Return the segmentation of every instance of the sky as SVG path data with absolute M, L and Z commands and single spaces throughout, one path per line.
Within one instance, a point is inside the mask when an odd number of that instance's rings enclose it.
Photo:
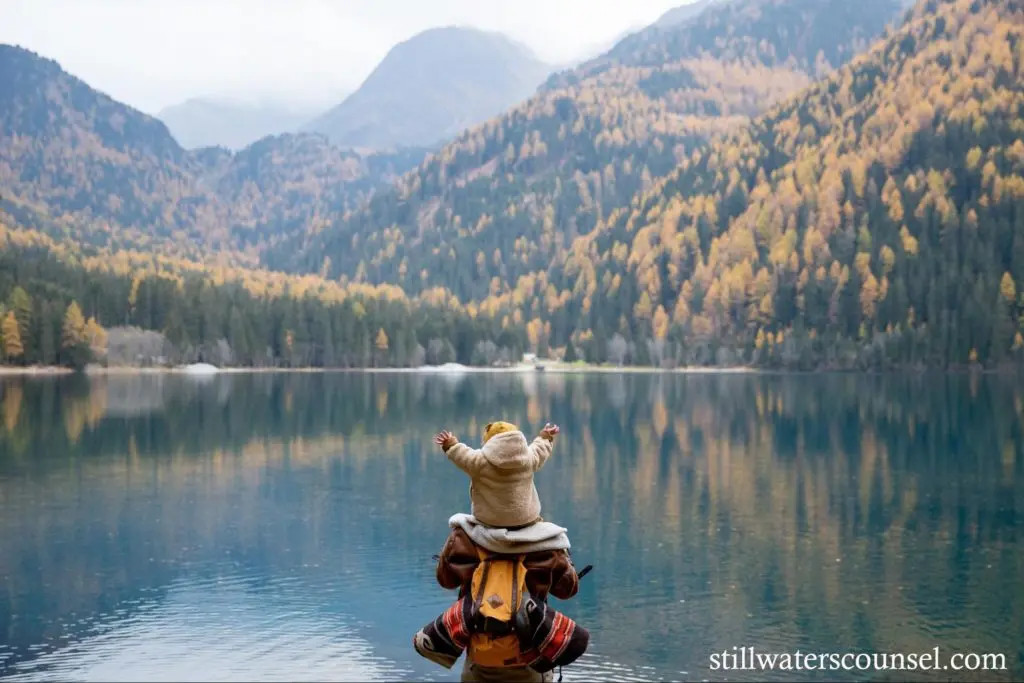
M 19 45 L 59 62 L 64 69 L 111 96 L 150 114 L 195 96 L 280 103 L 301 110 L 333 105 L 361 83 L 394 44 L 430 27 L 457 25 L 500 31 L 528 45 L 541 59 L 558 65 L 591 54 L 625 31 L 650 24 L 667 10 L 690 0 L 1 0 L 0 5 L 0 42 Z

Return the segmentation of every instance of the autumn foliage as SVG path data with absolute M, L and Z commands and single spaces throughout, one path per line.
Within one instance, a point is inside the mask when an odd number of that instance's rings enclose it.
M 353 200 L 284 200 L 273 187 L 326 197 L 302 172 L 256 164 L 261 155 L 304 154 L 311 169 L 324 151 L 299 138 L 266 143 L 245 167 L 262 179 L 228 184 L 248 208 L 204 218 L 207 204 L 159 203 L 161 247 L 123 222 L 102 237 L 69 240 L 52 228 L 29 229 L 18 214 L 0 240 L 41 258 L 39 267 L 104 292 L 78 303 L 101 325 L 129 323 L 163 332 L 190 357 L 200 357 L 221 338 L 248 364 L 358 365 L 513 359 L 523 351 L 590 361 L 652 365 L 745 364 L 793 368 L 993 365 L 1024 362 L 1024 8 L 1006 0 L 922 0 L 901 18 L 889 0 L 737 0 L 711 8 L 689 23 L 635 33 L 600 58 L 553 77 L 527 102 L 463 134 L 387 187 Z M 230 176 L 238 158 L 203 159 Z M 169 243 L 213 245 L 209 250 L 163 248 Z M 312 174 L 341 181 L 331 165 Z M 72 297 L 53 297 L 63 312 Z

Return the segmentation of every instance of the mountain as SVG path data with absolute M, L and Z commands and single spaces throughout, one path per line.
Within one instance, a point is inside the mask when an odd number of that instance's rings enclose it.
M 611 38 L 597 41 L 591 43 L 579 50 L 576 56 L 572 59 L 553 65 L 552 73 L 562 71 L 570 70 L 605 53 L 625 38 L 633 33 L 643 30 L 647 26 L 643 25 L 636 25 L 621 31 Z
M 526 47 L 500 34 L 464 27 L 446 27 L 427 30 L 393 47 L 362 85 L 340 104 L 305 126 L 303 130 L 322 133 L 338 145 L 362 148 L 389 148 L 405 146 L 433 146 L 452 138 L 463 130 L 499 114 L 507 108 L 529 96 L 551 71 L 551 67 L 537 60 Z
M 652 27 L 661 28 L 671 28 L 679 25 L 697 16 L 712 4 L 727 2 L 731 0 L 694 0 L 691 2 L 671 9 L 663 13 L 651 26 L 641 25 L 636 25 L 622 31 L 611 39 L 596 42 L 580 52 L 580 58 L 559 66 L 558 71 L 569 70 L 585 62 L 596 58 L 609 51 L 616 45 L 631 35 Z
M 569 360 L 660 365 L 750 365 L 799 369 L 1024 367 L 1024 6 L 1014 0 L 920 0 L 896 27 L 882 28 L 897 4 L 877 0 L 733 0 L 674 27 L 644 30 L 579 68 L 552 76 L 531 100 L 468 132 L 426 159 L 345 153 L 316 135 L 270 137 L 235 155 L 221 148 L 183 151 L 161 123 L 113 101 L 29 52 L 0 47 L 0 193 L 15 222 L 0 213 L 0 298 L 5 298 L 4 349 L 7 362 L 82 362 L 84 345 L 101 346 L 97 325 L 132 325 L 163 332 L 182 358 L 247 364 L 402 365 L 435 362 L 487 363 L 528 350 Z M 297 275 L 236 266 L 229 261 L 295 268 Z M 406 169 L 391 190 L 377 183 Z
M 1007 0 L 926 0 L 916 5 L 902 27 L 849 65 L 779 105 L 757 121 L 689 154 L 680 166 L 603 229 L 576 241 L 566 257 L 547 274 L 550 282 L 593 299 L 567 305 L 570 320 L 589 308 L 576 330 L 615 329 L 621 317 L 629 315 L 639 354 L 648 355 L 644 339 L 663 344 L 671 335 L 687 362 L 756 362 L 789 366 L 884 367 L 894 364 L 935 365 L 1024 361 L 1024 100 L 1024 7 Z M 613 304 L 602 282 L 621 280 Z M 629 244 L 621 261 L 614 253 Z
M 639 363 L 755 364 L 848 368 L 1024 362 L 1024 101 L 1024 7 L 1008 0 L 921 0 L 896 28 L 882 32 L 898 3 L 767 0 L 715 6 L 675 29 L 655 28 L 629 37 L 599 59 L 552 78 L 536 97 L 502 117 L 463 135 L 385 193 L 316 236 L 304 267 L 311 270 L 330 257 L 330 274 L 401 285 L 411 292 L 445 288 L 477 312 L 525 325 L 534 349 L 565 349 L 567 356 Z
M 215 249 L 248 263 L 255 263 L 259 252 L 289 231 L 315 230 L 323 217 L 351 211 L 375 189 L 418 164 L 426 152 L 412 150 L 391 154 L 368 155 L 337 149 L 320 136 L 305 134 L 268 137 L 234 155 L 223 147 L 188 151 L 179 145 L 164 123 L 110 98 L 62 70 L 57 63 L 18 47 L 0 44 L 0 190 L 6 211 L 22 226 L 35 227 L 57 237 L 72 236 L 81 243 L 114 248 L 137 248 L 198 259 L 208 258 Z
M 897 0 L 747 0 L 713 5 L 690 21 L 668 27 L 653 27 L 627 37 L 607 53 L 572 70 L 553 75 L 533 97 L 497 118 L 463 133 L 388 192 L 376 195 L 369 205 L 337 221 L 304 246 L 290 244 L 267 255 L 269 266 L 317 272 L 329 257 L 331 275 L 398 284 L 411 293 L 444 286 L 463 301 L 477 301 L 516 288 L 521 279 L 543 272 L 561 259 L 576 238 L 600 228 L 654 186 L 654 180 L 672 171 L 711 136 L 738 127 L 862 51 L 897 13 Z
M 267 136 L 298 131 L 301 126 L 316 115 L 317 111 L 295 110 L 279 105 L 238 103 L 213 99 L 196 98 L 162 109 L 156 117 L 165 123 L 178 143 L 187 149 L 218 146 L 233 150 L 239 150 Z
M 490 282 L 490 291 L 473 309 L 525 323 L 534 348 L 566 348 L 566 356 L 634 363 L 753 364 L 805 369 L 1024 363 L 1024 125 L 1024 7 L 1008 0 L 921 0 L 899 27 L 845 66 L 781 102 L 759 117 L 680 153 L 679 163 L 666 177 L 652 181 L 629 204 L 572 236 L 543 232 L 539 257 L 530 248 L 539 238 L 517 232 L 514 249 L 506 250 L 488 221 L 473 225 L 461 242 L 442 243 L 440 257 L 450 263 L 480 253 L 479 270 L 452 284 L 471 291 L 478 281 Z M 649 63 L 659 51 L 648 44 L 625 48 L 624 54 Z M 429 249 L 411 239 L 404 266 L 413 273 L 419 265 L 407 255 Z M 506 274 L 532 258 L 543 265 L 514 278 Z M 490 203 L 495 216 L 506 197 Z M 835 24 L 848 24 L 848 17 L 834 16 Z
M 698 16 L 711 5 L 718 3 L 731 1 L 729 0 L 695 0 L 690 3 L 673 8 L 665 12 L 652 26 L 662 28 L 670 28 L 683 23 Z

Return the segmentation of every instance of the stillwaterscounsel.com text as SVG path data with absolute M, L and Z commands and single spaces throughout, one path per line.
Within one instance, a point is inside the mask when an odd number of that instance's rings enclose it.
M 934 647 L 931 652 L 909 653 L 830 653 L 808 652 L 781 653 L 757 652 L 753 646 L 734 647 L 730 650 L 713 653 L 709 656 L 711 671 L 765 671 L 769 670 L 790 671 L 1003 671 L 1007 670 L 1005 654 L 996 653 L 953 653 L 946 656 L 941 653 L 939 647 Z

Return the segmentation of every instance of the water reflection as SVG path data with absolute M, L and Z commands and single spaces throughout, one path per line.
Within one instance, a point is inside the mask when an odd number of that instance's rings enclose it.
M 11 380 L 0 383 L 0 544 L 0 675 L 65 678 L 304 679 L 456 678 L 413 655 L 408 636 L 448 602 L 433 583 L 431 556 L 441 546 L 448 514 L 467 508 L 465 480 L 428 442 L 444 426 L 473 441 L 487 422 L 502 417 L 535 431 L 549 419 L 562 425 L 563 437 L 538 481 L 546 517 L 569 526 L 577 560 L 598 567 L 566 610 L 594 632 L 592 652 L 565 677 L 627 680 L 731 677 L 708 669 L 708 654 L 744 644 L 775 651 L 961 651 L 1005 653 L 1018 679 L 1024 672 L 1024 564 L 1019 527 L 1024 506 L 1024 404 L 1021 387 L 998 378 L 845 376 L 644 376 L 476 375 L 458 379 L 412 375 L 226 375 L 200 383 L 184 377 L 118 377 Z M 978 679 L 1011 678 L 1014 672 L 988 673 Z
M 238 585 L 241 580 L 219 578 L 212 581 L 172 585 L 159 602 L 129 604 L 103 616 L 103 620 L 85 628 L 76 643 L 60 651 L 43 653 L 37 660 L 14 666 L 5 680 L 198 681 L 296 680 L 296 665 L 291 654 L 301 650 L 303 676 L 313 680 L 384 681 L 408 678 L 411 672 L 375 654 L 373 647 L 337 615 L 325 614 L 307 592 L 284 584 L 254 589 Z

